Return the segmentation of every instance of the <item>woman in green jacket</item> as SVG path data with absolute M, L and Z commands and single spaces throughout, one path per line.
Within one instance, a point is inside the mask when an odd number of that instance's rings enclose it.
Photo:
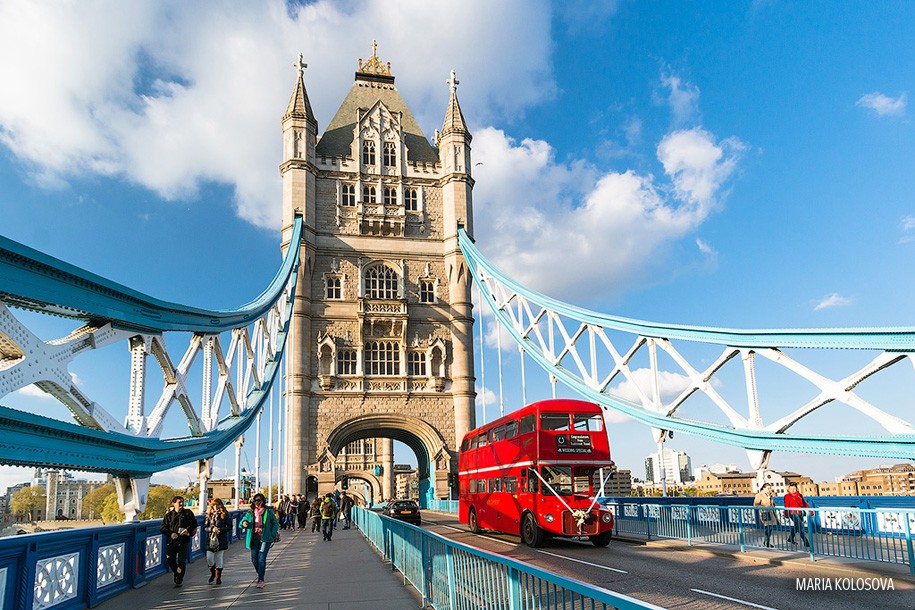
M 256 569 L 258 578 L 257 587 L 264 588 L 264 582 L 267 555 L 271 546 L 277 539 L 279 524 L 273 508 L 266 505 L 266 500 L 263 494 L 257 493 L 252 500 L 252 505 L 242 519 L 240 526 L 246 530 L 246 547 L 250 549 L 252 563 Z

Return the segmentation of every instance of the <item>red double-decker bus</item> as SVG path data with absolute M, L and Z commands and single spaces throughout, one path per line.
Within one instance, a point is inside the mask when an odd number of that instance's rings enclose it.
M 613 514 L 599 507 L 595 498 L 602 484 L 615 470 L 610 454 L 609 441 L 600 406 L 579 400 L 557 399 L 536 402 L 468 433 L 462 441 L 459 462 L 459 517 L 475 534 L 484 529 L 519 535 L 527 546 L 539 547 L 548 536 L 587 537 L 595 546 L 604 547 L 610 542 L 614 523 Z

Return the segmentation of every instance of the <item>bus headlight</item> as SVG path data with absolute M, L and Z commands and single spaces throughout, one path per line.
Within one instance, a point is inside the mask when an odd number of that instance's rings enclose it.
M 603 522 L 608 524 L 611 520 L 611 514 L 607 512 L 604 512 L 601 517 Z
M 547 523 L 551 523 L 554 521 L 554 517 L 551 513 L 547 513 L 544 518 Z

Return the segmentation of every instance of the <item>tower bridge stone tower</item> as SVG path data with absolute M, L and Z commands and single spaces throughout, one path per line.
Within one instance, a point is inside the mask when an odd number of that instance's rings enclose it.
M 393 440 L 404 441 L 417 455 L 421 497 L 449 497 L 448 472 L 456 470 L 458 445 L 464 434 L 475 426 L 470 278 L 456 238 L 461 225 L 472 235 L 471 140 L 457 98 L 457 81 L 453 71 L 442 130 L 430 144 L 394 84 L 389 64 L 380 62 L 373 41 L 373 55 L 364 63 L 360 58 L 354 84 L 321 137 L 304 84 L 304 63 L 299 55 L 297 78 L 283 121 L 283 246 L 301 249 L 301 266 L 287 357 L 285 487 L 295 493 L 315 486 L 324 493 L 343 479 L 358 480 L 374 501 L 393 495 Z M 303 215 L 305 230 L 301 244 L 288 243 L 295 214 Z

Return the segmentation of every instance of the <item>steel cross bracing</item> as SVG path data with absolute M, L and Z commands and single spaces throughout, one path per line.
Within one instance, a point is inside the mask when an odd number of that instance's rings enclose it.
M 524 355 L 532 356 L 551 376 L 593 401 L 651 426 L 658 442 L 663 441 L 673 430 L 744 448 L 755 468 L 766 468 L 772 451 L 819 453 L 915 460 L 915 426 L 875 406 L 854 391 L 862 382 L 897 365 L 915 366 L 915 328 L 779 330 L 739 330 L 667 325 L 605 315 L 566 304 L 526 288 L 498 270 L 482 256 L 464 230 L 459 231 L 459 243 L 474 279 L 497 319 L 518 344 Z M 813 398 L 802 397 L 790 412 L 765 420 L 761 409 L 757 373 L 759 357 L 769 361 L 784 373 L 796 376 L 814 386 Z M 877 436 L 828 436 L 800 432 L 791 428 L 819 409 L 844 404 L 879 425 L 888 434 Z M 874 357 L 856 370 L 837 379 L 816 371 L 784 352 L 788 347 L 823 352 L 827 350 L 866 350 Z M 717 390 L 722 383 L 716 376 L 736 357 L 741 361 L 746 411 L 744 415 Z M 678 395 L 662 401 L 660 379 L 667 372 L 658 365 L 659 351 L 680 370 L 674 371 L 686 381 Z M 701 395 L 716 408 L 724 423 L 703 421 L 682 414 L 689 411 L 691 397 Z M 636 358 L 647 358 L 650 371 L 648 388 L 640 386 L 631 369 Z M 719 350 L 717 357 L 700 360 L 709 364 L 691 364 L 690 355 L 696 345 Z M 619 395 L 619 383 L 626 382 L 628 398 Z M 911 388 L 904 394 L 911 397 Z
M 0 236 L 0 399 L 32 383 L 60 401 L 72 414 L 75 424 L 2 406 L 0 412 L 0 464 L 49 466 L 107 472 L 136 480 L 182 464 L 211 458 L 234 442 L 253 422 L 264 403 L 280 365 L 292 311 L 303 221 L 297 216 L 282 266 L 267 289 L 253 302 L 233 310 L 208 310 L 159 301 Z M 118 410 L 101 407 L 70 375 L 69 365 L 77 356 L 122 341 L 129 350 L 130 376 L 124 423 L 114 414 Z M 13 315 L 11 307 L 60 316 L 83 322 L 71 334 L 58 340 L 43 342 Z M 187 420 L 189 435 L 176 438 L 161 438 L 166 415 L 177 403 Z M 161 372 L 164 388 L 150 411 L 145 397 L 150 354 Z M 195 361 L 202 358 L 202 399 L 196 402 L 189 394 L 188 383 Z M 165 332 L 171 340 L 189 334 L 189 341 L 176 365 L 166 343 Z

